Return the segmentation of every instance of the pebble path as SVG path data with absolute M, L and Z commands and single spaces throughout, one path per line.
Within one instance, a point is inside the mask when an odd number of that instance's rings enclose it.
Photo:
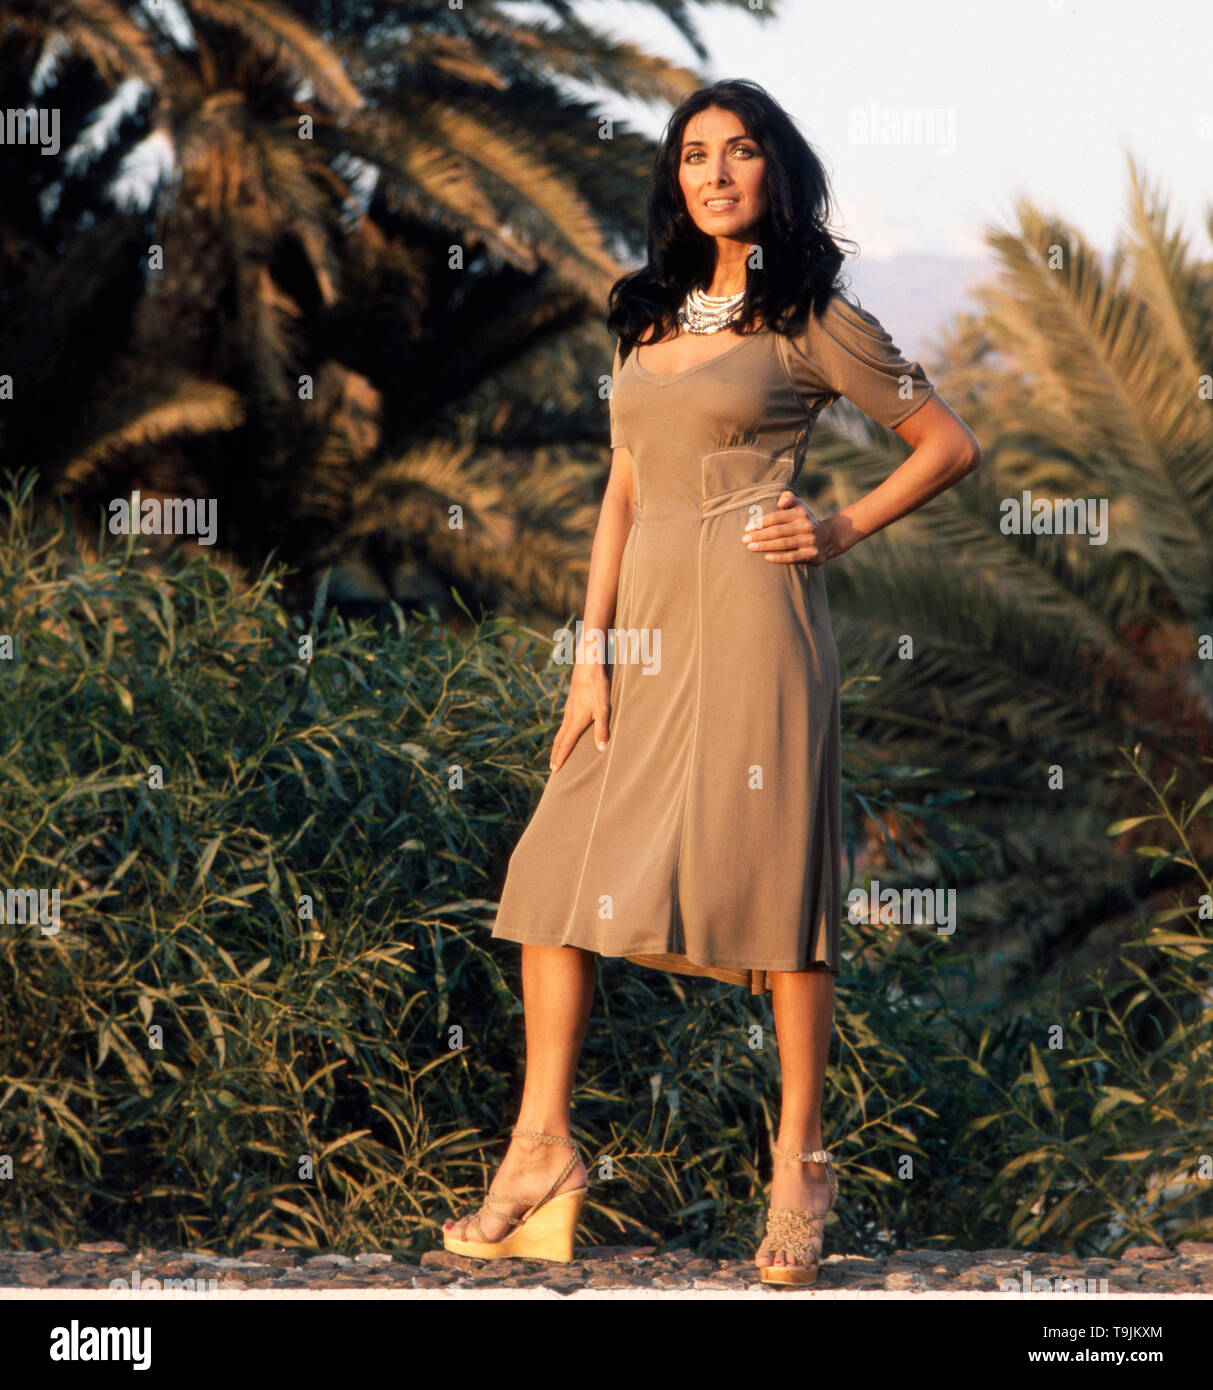
M 105 1241 L 65 1250 L 0 1251 L 0 1291 L 131 1288 L 133 1283 L 150 1293 L 158 1280 L 163 1291 L 262 1290 L 439 1289 L 450 1286 L 499 1289 L 537 1287 L 567 1294 L 588 1290 L 746 1290 L 760 1287 L 755 1266 L 745 1261 L 699 1257 L 685 1248 L 663 1253 L 646 1246 L 581 1247 L 569 1264 L 522 1260 L 478 1261 L 433 1249 L 412 1263 L 383 1252 L 311 1255 L 287 1249 L 253 1249 L 235 1258 L 148 1248 L 132 1251 L 119 1242 Z M 832 1254 L 823 1261 L 814 1288 L 820 1291 L 953 1292 L 1006 1294 L 1008 1281 L 1028 1293 L 1213 1295 L 1213 1243 L 1185 1241 L 1172 1248 L 1136 1246 L 1115 1257 L 1098 1258 L 1004 1249 L 973 1251 L 903 1250 L 878 1258 Z

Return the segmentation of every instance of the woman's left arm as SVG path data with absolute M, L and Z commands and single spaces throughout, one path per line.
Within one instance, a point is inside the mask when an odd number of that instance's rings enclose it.
M 926 503 L 981 466 L 980 444 L 971 430 L 936 392 L 902 423 L 892 428 L 911 446 L 912 452 L 884 483 L 819 524 L 819 542 L 827 551 L 823 559 L 833 558 Z M 827 537 L 820 536 L 820 527 L 828 528 Z
M 861 498 L 822 521 L 816 521 L 794 492 L 785 492 L 778 500 L 776 513 L 763 515 L 761 526 L 750 530 L 743 538 L 753 552 L 765 552 L 765 559 L 787 563 L 805 562 L 819 565 L 848 551 L 852 546 L 921 506 L 981 466 L 981 450 L 976 436 L 936 392 L 894 430 L 912 447 L 912 452 L 885 481 Z

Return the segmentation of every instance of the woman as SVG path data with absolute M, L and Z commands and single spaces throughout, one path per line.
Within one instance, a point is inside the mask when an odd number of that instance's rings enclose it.
M 594 982 L 593 955 L 622 956 L 650 967 L 724 979 L 772 994 L 782 1074 L 782 1105 L 766 1233 L 754 1257 L 765 1282 L 811 1283 L 837 1184 L 832 1156 L 822 1148 L 820 1113 L 840 952 L 841 884 L 839 670 L 821 566 L 943 491 L 980 464 L 978 441 L 869 313 L 845 300 L 835 284 L 844 257 L 824 225 L 830 203 L 825 170 L 783 109 L 757 84 L 728 80 L 690 95 L 672 115 L 659 150 L 649 208 L 649 262 L 613 287 L 609 325 L 618 336 L 610 404 L 612 464 L 592 553 L 583 632 L 615 633 L 609 674 L 599 649 L 580 649 L 543 796 L 511 859 L 493 935 L 521 943 L 528 1068 L 514 1138 L 478 1214 L 444 1225 L 446 1247 L 462 1254 L 569 1258 L 588 1175 L 569 1133 L 569 1103 Z M 879 488 L 832 516 L 818 520 L 793 491 L 817 413 L 842 394 L 908 442 L 913 452 Z

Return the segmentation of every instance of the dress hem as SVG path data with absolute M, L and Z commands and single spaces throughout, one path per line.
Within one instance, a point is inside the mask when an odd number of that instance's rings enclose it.
M 754 973 L 799 973 L 809 970 L 823 970 L 835 974 L 840 973 L 840 966 L 831 966 L 824 962 L 811 960 L 802 965 L 738 963 L 722 961 L 703 962 L 692 959 L 683 952 L 671 952 L 663 945 L 629 947 L 622 951 L 608 951 L 596 946 L 584 946 L 575 941 L 564 939 L 541 940 L 531 937 L 523 938 L 493 931 L 493 939 L 509 941 L 518 944 L 558 947 L 568 946 L 590 951 L 607 959 L 629 959 L 640 956 L 649 957 L 676 957 L 701 970 L 724 970 Z M 667 968 L 662 965 L 653 968 Z

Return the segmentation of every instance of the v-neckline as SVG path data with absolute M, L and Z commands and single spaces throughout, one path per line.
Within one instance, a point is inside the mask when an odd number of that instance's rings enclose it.
M 666 384 L 683 378 L 701 369 L 730 356 L 752 339 L 757 338 L 768 332 L 767 328 L 763 327 L 750 334 L 740 336 L 739 341 L 725 351 L 714 355 L 683 370 L 669 374 L 656 373 L 644 366 L 639 359 L 639 345 L 632 351 L 631 358 L 638 372 L 643 376 L 660 384 Z

